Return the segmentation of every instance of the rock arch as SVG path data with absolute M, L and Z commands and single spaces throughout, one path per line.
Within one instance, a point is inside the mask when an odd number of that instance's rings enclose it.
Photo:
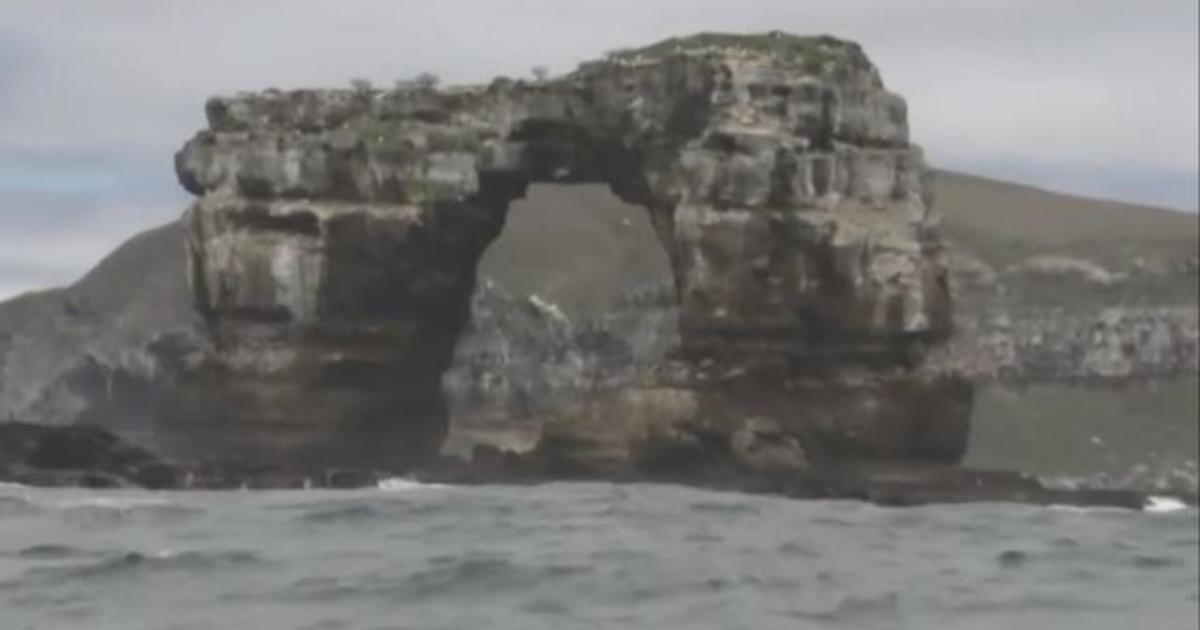
M 772 33 L 755 36 L 702 35 L 610 55 L 561 78 L 529 82 L 501 79 L 475 87 L 272 91 L 209 100 L 208 125 L 177 154 L 178 179 L 199 198 L 186 215 L 190 281 L 196 307 L 208 322 L 212 348 L 192 359 L 161 418 L 164 447 L 176 453 L 295 467 L 371 461 L 413 463 L 435 454 L 447 428 L 439 381 L 467 318 L 479 255 L 502 228 L 508 207 L 533 182 L 603 182 L 626 202 L 646 207 L 671 260 L 679 296 L 681 337 L 699 388 L 712 387 L 712 373 L 766 372 L 746 410 L 763 401 L 796 420 L 797 432 L 840 453 L 957 460 L 965 440 L 964 395 L 956 389 L 944 411 L 941 377 L 920 371 L 917 348 L 944 338 L 952 325 L 946 274 L 921 151 L 909 141 L 904 99 L 886 90 L 877 71 L 856 44 L 827 37 L 808 38 Z M 914 396 L 925 402 L 894 417 Z

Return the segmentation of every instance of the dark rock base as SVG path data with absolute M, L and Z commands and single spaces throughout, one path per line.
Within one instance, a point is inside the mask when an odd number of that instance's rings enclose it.
M 714 460 L 702 468 L 612 472 L 562 470 L 537 453 L 520 454 L 487 447 L 478 448 L 470 459 L 444 457 L 420 469 L 399 471 L 347 468 L 325 469 L 305 477 L 265 468 L 256 470 L 209 466 L 184 467 L 162 459 L 99 428 L 86 426 L 50 427 L 17 423 L 0 424 L 0 481 L 40 487 L 125 488 L 180 490 L 343 488 L 373 487 L 400 472 L 420 482 L 463 485 L 528 484 L 567 480 L 586 481 L 677 483 L 719 490 L 780 495 L 800 499 L 850 499 L 897 507 L 941 503 L 992 502 L 1143 509 L 1149 498 L 1138 492 L 1113 489 L 1050 489 L 1034 478 L 1013 472 L 971 470 L 952 465 L 849 463 L 805 476 L 786 475 L 748 467 L 731 460 Z M 1178 497 L 1189 505 L 1197 505 L 1197 496 Z

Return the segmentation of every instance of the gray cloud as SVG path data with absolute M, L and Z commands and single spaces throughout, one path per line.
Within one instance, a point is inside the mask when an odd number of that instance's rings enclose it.
M 935 163 L 1081 194 L 1108 196 L 1191 209 L 1196 207 L 1198 73 L 1196 0 L 798 0 L 592 0 L 439 0 L 253 0 L 6 0 L 0 4 L 0 199 L 0 250 L 15 251 L 16 230 L 41 225 L 78 274 L 125 233 L 176 217 L 186 201 L 174 182 L 170 155 L 202 122 L 202 103 L 209 94 L 268 87 L 343 85 L 352 77 L 365 77 L 381 85 L 428 70 L 451 82 L 477 82 L 498 74 L 525 75 L 536 64 L 561 72 L 608 50 L 701 30 L 830 33 L 862 41 L 891 87 L 909 99 L 915 136 Z M 88 230 L 90 245 L 64 245 Z

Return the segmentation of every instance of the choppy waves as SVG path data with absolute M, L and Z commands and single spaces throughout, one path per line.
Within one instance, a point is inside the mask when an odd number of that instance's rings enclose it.
M 160 494 L 0 488 L 0 605 L 7 628 L 613 628 L 1010 628 L 1015 626 L 1069 628 L 1186 627 L 1195 620 L 1197 605 L 1197 512 L 1189 508 L 1152 513 L 1065 510 L 994 504 L 888 509 L 851 502 L 804 502 L 649 485 L 555 484 L 534 487 L 448 488 L 396 480 L 379 490 Z

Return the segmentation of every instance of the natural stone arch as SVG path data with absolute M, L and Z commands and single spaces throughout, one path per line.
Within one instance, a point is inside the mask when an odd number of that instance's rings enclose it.
M 471 320 L 456 345 L 453 363 L 442 377 L 451 429 L 442 450 L 449 455 L 468 456 L 479 444 L 524 451 L 537 442 L 544 421 L 561 415 L 580 401 L 644 382 L 677 346 L 677 311 L 669 260 L 644 208 L 621 202 L 606 186 L 582 184 L 534 184 L 524 198 L 511 203 L 502 232 L 484 251 L 478 267 L 478 281 L 472 301 Z
M 277 92 L 211 99 L 207 107 L 209 125 L 176 157 L 180 181 L 200 198 L 187 215 L 191 281 L 197 307 L 209 322 L 215 347 L 188 370 L 164 419 L 164 440 L 194 449 L 197 434 L 222 444 L 205 448 L 288 466 L 298 462 L 417 461 L 434 452 L 446 429 L 438 382 L 465 322 L 479 254 L 500 231 L 508 206 L 534 182 L 602 182 L 627 202 L 645 207 L 671 259 L 679 297 L 683 350 L 734 366 L 768 355 L 818 375 L 860 364 L 879 371 L 910 361 L 913 344 L 937 339 L 949 331 L 950 309 L 940 245 L 924 191 L 925 169 L 920 150 L 909 142 L 904 100 L 888 91 L 858 45 L 830 38 L 803 38 L 774 33 L 761 36 L 700 36 L 611 55 L 562 78 L 531 84 L 500 79 L 485 87 Z

